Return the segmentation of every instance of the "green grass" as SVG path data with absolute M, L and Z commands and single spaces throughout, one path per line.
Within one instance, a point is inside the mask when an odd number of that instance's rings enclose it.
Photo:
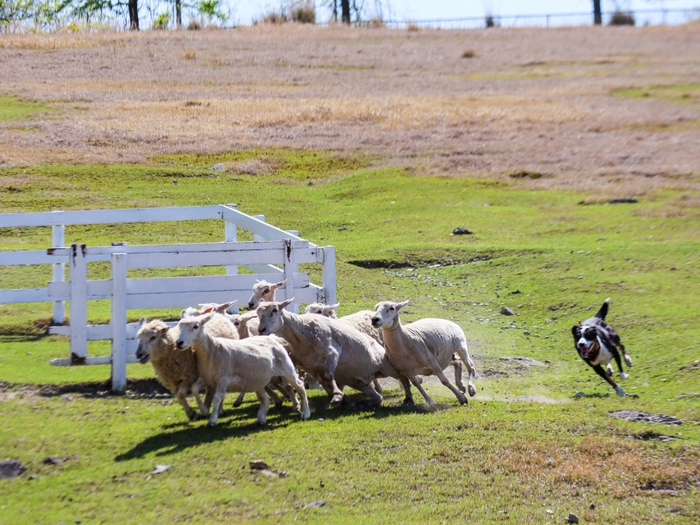
M 36 102 L 22 100 L 16 97 L 4 96 L 0 96 L 0 122 L 14 121 L 22 121 L 29 120 L 34 114 L 51 111 L 46 105 Z M 31 128 L 23 128 L 27 130 L 31 130 Z
M 700 83 L 689 83 L 685 84 L 645 87 L 640 87 L 617 89 L 613 91 L 613 95 L 629 98 L 635 98 L 640 99 L 644 98 L 663 99 L 669 100 L 680 103 L 697 103 L 700 97 Z
M 0 212 L 235 203 L 247 214 L 265 214 L 267 221 L 321 245 L 336 245 L 340 314 L 347 314 L 386 299 L 411 300 L 403 315 L 405 322 L 423 317 L 446 317 L 464 326 L 478 371 L 477 396 L 462 408 L 441 384 L 427 385 L 441 409 L 433 413 L 402 408 L 398 389 L 389 389 L 384 408 L 371 412 L 325 409 L 321 393 L 312 392 L 312 420 L 302 424 L 289 408 L 271 409 L 268 429 L 253 427 L 257 404 L 250 401 L 237 411 L 230 408 L 215 430 L 185 421 L 180 407 L 169 398 L 102 397 L 70 392 L 72 384 L 109 379 L 109 367 L 53 368 L 48 359 L 68 356 L 68 341 L 44 335 L 50 305 L 0 305 L 0 380 L 12 383 L 0 389 L 2 456 L 21 459 L 29 468 L 22 478 L 2 481 L 0 505 L 6 523 L 179 522 L 235 522 L 387 523 L 492 522 L 561 523 L 570 511 L 587 523 L 638 522 L 695 523 L 700 513 L 699 320 L 697 298 L 700 269 L 697 194 L 662 190 L 641 196 L 637 205 L 581 205 L 587 194 L 557 190 L 528 191 L 512 182 L 415 176 L 399 169 L 372 169 L 366 157 L 266 149 L 216 157 L 166 157 L 141 166 L 49 166 L 0 172 L 18 192 L 3 189 Z M 618 398 L 577 356 L 572 345 L 570 326 L 594 314 L 606 297 L 613 297 L 609 316 L 636 363 L 624 388 L 639 397 Z M 88 226 L 67 228 L 66 241 L 92 244 L 218 241 L 224 237 L 221 222 L 207 222 L 155 225 Z M 0 229 L 0 249 L 44 249 L 51 242 L 49 229 Z M 680 427 L 625 422 L 609 417 L 609 410 L 630 409 L 673 415 L 684 420 Z M 51 277 L 47 269 L 3 268 L 0 287 L 41 286 Z M 207 170 L 214 163 L 230 164 L 262 157 L 273 159 L 274 173 L 255 175 Z M 288 475 L 280 479 L 250 472 L 247 462 L 260 458 Z M 110 305 L 98 301 L 89 311 L 91 321 L 108 321 Z M 39 394 L 27 384 L 63 384 L 67 394 Z M 546 366 L 525 367 L 499 359 L 506 356 L 532 357 Z M 150 366 L 129 365 L 129 378 L 153 377 Z M 639 440 L 646 431 L 680 438 L 671 442 Z M 90 344 L 90 355 L 108 355 L 108 342 Z M 63 465 L 42 465 L 45 456 L 69 457 Z M 171 464 L 168 473 L 150 476 L 155 464 Z M 457 225 L 473 230 L 474 235 L 450 236 Z M 504 305 L 515 309 L 515 318 L 499 315 Z M 91 275 L 108 275 L 106 266 L 95 266 Z M 321 508 L 302 508 L 317 499 L 327 503 Z M 319 269 L 309 266 L 314 281 L 320 281 Z M 574 401 L 577 390 L 589 397 Z M 175 310 L 155 313 L 175 317 Z

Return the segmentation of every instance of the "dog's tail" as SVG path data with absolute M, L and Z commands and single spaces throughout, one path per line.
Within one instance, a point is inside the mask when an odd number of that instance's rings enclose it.
M 598 318 L 602 320 L 605 320 L 606 316 L 607 315 L 609 306 L 610 298 L 607 298 L 604 302 L 600 309 L 595 315 L 594 317 Z

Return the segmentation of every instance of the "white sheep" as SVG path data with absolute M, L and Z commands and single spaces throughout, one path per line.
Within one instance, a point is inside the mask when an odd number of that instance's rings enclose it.
M 329 318 L 337 319 L 337 309 L 340 303 L 338 303 L 331 305 L 327 305 L 320 303 L 311 303 L 306 307 L 305 312 L 307 314 L 313 314 L 322 315 Z
M 255 392 L 261 403 L 256 422 L 260 425 L 265 425 L 269 401 L 264 389 L 275 376 L 284 377 L 301 398 L 301 417 L 303 421 L 310 418 L 310 411 L 304 386 L 297 376 L 294 366 L 282 340 L 276 337 L 253 337 L 242 340 L 233 340 L 212 336 L 206 327 L 214 315 L 210 313 L 202 316 L 181 319 L 178 325 L 180 334 L 176 342 L 176 348 L 183 350 L 192 346 L 196 357 L 199 376 L 192 388 L 202 414 L 207 415 L 210 407 L 203 404 L 197 394 L 202 385 L 214 390 L 212 411 L 207 426 L 215 426 L 226 391 Z M 298 410 L 297 398 L 293 395 L 293 407 Z
M 149 323 L 142 317 L 137 337 L 139 342 L 136 354 L 137 359 L 143 364 L 150 361 L 161 384 L 172 392 L 183 407 L 189 419 L 196 419 L 198 414 L 187 404 L 186 396 L 199 376 L 196 359 L 193 352 L 175 352 L 175 343 L 179 335 L 177 327 L 169 328 L 163 321 L 154 320 Z M 221 314 L 215 314 L 208 329 L 217 335 L 223 337 L 233 338 L 237 337 L 237 333 L 231 324 Z M 213 396 L 213 389 L 208 389 L 205 403 L 210 403 Z
M 416 379 L 417 375 L 437 375 L 441 382 L 452 391 L 462 404 L 469 402 L 463 392 L 464 388 L 461 382 L 461 369 L 458 377 L 456 368 L 456 381 L 460 389 L 455 388 L 444 375 L 443 370 L 453 362 L 453 354 L 457 353 L 469 371 L 468 389 L 470 397 L 476 395 L 473 383 L 476 373 L 467 349 L 466 337 L 462 329 L 456 324 L 448 320 L 427 318 L 416 321 L 405 326 L 400 323 L 399 310 L 407 305 L 408 301 L 400 303 L 386 301 L 376 304 L 372 322 L 375 327 L 382 327 L 386 350 L 392 364 L 415 385 L 431 408 L 435 404 Z
M 350 326 L 340 321 L 313 314 L 300 315 L 289 312 L 284 308 L 293 302 L 293 298 L 283 302 L 264 302 L 258 306 L 259 330 L 261 335 L 274 334 L 282 336 L 289 344 L 292 357 L 300 367 L 319 381 L 331 398 L 331 405 L 338 405 L 344 401 L 342 387 L 347 385 L 366 394 L 370 399 L 364 406 L 376 406 L 381 404 L 383 398 L 370 384 L 377 377 L 394 377 L 400 381 L 406 393 L 405 404 L 412 404 L 409 382 L 390 363 L 383 347 L 369 337 Z
M 253 289 L 253 293 L 248 302 L 248 306 L 249 310 L 255 310 L 261 302 L 266 302 L 275 301 L 275 296 L 277 289 L 284 287 L 287 281 L 286 280 L 276 283 L 270 283 L 265 280 L 255 282 Z
M 372 326 L 371 319 L 375 312 L 368 310 L 364 310 L 345 316 L 338 318 L 336 311 L 340 303 L 330 305 L 326 305 L 319 303 L 312 303 L 306 307 L 306 313 L 311 313 L 321 315 L 333 319 L 337 319 L 355 328 L 364 334 L 369 336 L 384 347 L 383 335 L 381 329 Z M 374 378 L 373 385 L 378 393 L 382 394 L 382 388 L 378 380 Z

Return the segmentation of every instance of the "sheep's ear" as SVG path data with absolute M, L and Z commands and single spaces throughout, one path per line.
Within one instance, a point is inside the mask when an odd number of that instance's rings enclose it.
M 286 279 L 282 281 L 271 285 L 271 288 L 276 289 L 280 288 L 286 285 L 287 280 Z
M 166 327 L 168 326 L 161 328 L 159 332 L 160 332 L 160 335 L 164 335 L 168 332 L 169 328 L 170 327 Z
M 139 327 L 142 327 L 146 322 L 146 318 L 144 317 L 143 316 L 140 320 L 139 325 Z
M 397 310 L 399 310 L 409 304 L 409 302 L 408 300 L 397 304 L 396 307 Z
M 290 299 L 284 301 L 280 303 L 279 304 L 279 308 L 282 309 L 286 308 L 286 307 L 294 301 L 294 298 L 290 298 Z
M 181 312 L 180 319 L 184 319 L 186 317 L 187 313 L 187 309 L 183 309 Z
M 337 309 L 339 307 L 340 303 L 336 303 L 332 305 L 328 305 L 328 308 L 331 309 Z
M 374 308 L 374 312 L 375 310 L 376 312 L 382 303 L 377 303 Z
M 212 319 L 214 317 L 215 313 L 216 312 L 212 311 L 206 314 L 207 315 L 200 316 L 199 321 L 202 325 L 206 323 Z
M 199 315 L 207 314 L 214 311 L 214 307 L 212 306 L 207 306 L 201 310 L 200 311 Z
M 230 302 L 221 304 L 218 305 L 214 308 L 216 312 L 220 313 L 224 313 L 232 306 L 237 303 L 237 300 L 235 300 Z

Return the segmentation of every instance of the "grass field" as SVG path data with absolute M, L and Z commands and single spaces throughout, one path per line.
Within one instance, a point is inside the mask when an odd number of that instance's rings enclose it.
M 156 144 L 148 129 L 132 120 L 119 130 L 96 101 L 109 95 L 100 84 L 65 83 L 69 103 L 20 96 L 29 89 L 20 76 L 1 82 L 0 138 L 10 137 L 9 147 L 0 153 L 0 213 L 236 203 L 244 213 L 265 215 L 268 222 L 319 244 L 336 246 L 339 314 L 373 307 L 378 300 L 411 300 L 403 312 L 404 323 L 424 317 L 448 317 L 464 327 L 477 369 L 477 394 L 465 408 L 440 383 L 426 381 L 438 410 L 403 408 L 400 389 L 388 382 L 383 407 L 373 411 L 330 409 L 320 391 L 310 391 L 312 419 L 302 423 L 288 405 L 270 410 L 267 428 L 254 426 L 257 405 L 250 396 L 240 409 L 227 408 L 216 429 L 188 421 L 174 399 L 151 388 L 151 366 L 129 365 L 130 389 L 126 396 L 110 396 L 105 390 L 109 367 L 50 367 L 49 359 L 68 356 L 68 341 L 46 334 L 51 305 L 0 305 L 0 459 L 20 459 L 28 470 L 19 478 L 0 480 L 0 522 L 5 523 L 266 523 L 484 523 L 563 523 L 571 512 L 583 523 L 697 523 L 700 513 L 700 308 L 700 196 L 696 171 L 686 172 L 685 162 L 699 159 L 688 142 L 698 131 L 689 118 L 680 123 L 668 117 L 678 111 L 697 112 L 697 85 L 676 68 L 685 51 L 667 63 L 622 59 L 629 67 L 617 70 L 615 60 L 581 68 L 563 45 L 546 63 L 522 66 L 531 56 L 496 60 L 468 74 L 506 75 L 493 86 L 519 91 L 524 83 L 583 75 L 582 90 L 600 78 L 612 79 L 589 103 L 621 112 L 598 121 L 610 140 L 605 153 L 569 168 L 557 163 L 541 170 L 518 148 L 545 132 L 573 142 L 579 117 L 557 123 L 517 119 L 564 102 L 549 98 L 560 85 L 531 84 L 527 96 L 542 103 L 461 126 L 467 142 L 484 127 L 514 126 L 525 138 L 486 148 L 471 172 L 463 173 L 464 158 L 417 139 L 404 157 L 388 146 L 334 147 L 335 119 L 353 105 L 328 105 L 325 148 L 296 135 L 290 144 L 281 139 L 290 105 L 261 105 L 274 145 L 241 144 L 212 153 L 207 138 L 197 147 L 197 122 L 180 152 Z M 616 327 L 634 361 L 621 399 L 579 359 L 573 347 L 570 326 L 594 314 L 607 296 L 612 298 L 609 321 Z M 128 225 L 66 228 L 66 241 L 92 244 L 220 241 L 224 237 L 222 223 L 211 221 L 144 227 Z M 68 53 L 131 53 L 133 42 L 122 35 L 47 39 L 0 35 L 0 55 L 40 62 Z M 0 250 L 41 249 L 50 245 L 50 229 L 0 229 Z M 3 267 L 0 288 L 43 286 L 50 278 L 50 268 Z M 434 49 L 476 47 L 474 32 L 418 33 L 423 44 Z M 278 40 L 254 33 L 268 68 L 289 58 L 284 43 L 300 36 L 285 29 Z M 348 57 L 388 45 L 381 33 L 340 33 Z M 653 159 L 654 171 L 639 160 L 650 137 L 672 144 L 684 160 L 677 166 L 671 154 Z M 616 410 L 636 410 L 680 418 L 679 427 L 611 418 Z M 489 32 L 477 54 L 495 57 L 498 38 L 508 50 L 525 37 L 522 31 Z M 685 28 L 676 33 L 646 31 L 643 51 L 685 38 L 693 49 L 696 31 Z M 385 137 L 405 133 L 405 121 L 378 118 L 358 124 Z M 390 84 L 388 70 L 380 61 L 372 70 L 330 69 L 339 76 L 371 74 Z M 57 132 L 85 122 L 103 131 L 84 140 Z M 198 62 L 212 42 L 227 46 L 216 33 L 190 40 Z M 91 323 L 109 319 L 109 305 L 98 301 L 88 310 Z M 418 134 L 441 128 L 438 105 L 425 105 L 438 123 L 420 123 Z M 302 89 L 314 92 L 329 70 L 318 67 Z M 177 311 L 129 311 L 129 316 L 177 317 Z M 90 343 L 90 355 L 107 355 L 108 344 Z M 251 471 L 250 460 L 264 459 L 270 472 Z M 615 73 L 643 77 L 633 84 L 615 81 Z M 634 195 L 638 203 L 609 204 L 610 198 Z M 157 63 L 161 35 L 146 48 Z M 610 166 L 605 159 L 626 157 L 635 162 Z M 642 146 L 630 147 L 631 133 L 643 134 Z M 635 108 L 655 118 L 626 119 Z M 665 84 L 654 80 L 663 70 L 675 79 Z M 326 127 L 323 115 L 310 117 L 311 126 Z M 108 276 L 108 268 L 95 264 L 92 276 Z M 637 128 L 673 122 L 662 131 Z M 567 43 L 590 33 L 565 33 Z M 473 235 L 449 235 L 459 225 Z M 320 281 L 319 268 L 308 267 L 313 281 Z M 513 308 L 515 317 L 500 315 L 502 307 Z M 196 99 L 186 92 L 174 105 Z M 509 356 L 538 360 L 531 366 Z M 319 45 L 320 31 L 306 45 Z M 320 104 L 310 96 L 299 105 Z M 570 141 L 572 156 L 584 158 Z M 176 117 L 185 130 L 188 117 Z M 154 475 L 156 465 L 171 467 Z M 220 162 L 224 171 L 207 169 Z

